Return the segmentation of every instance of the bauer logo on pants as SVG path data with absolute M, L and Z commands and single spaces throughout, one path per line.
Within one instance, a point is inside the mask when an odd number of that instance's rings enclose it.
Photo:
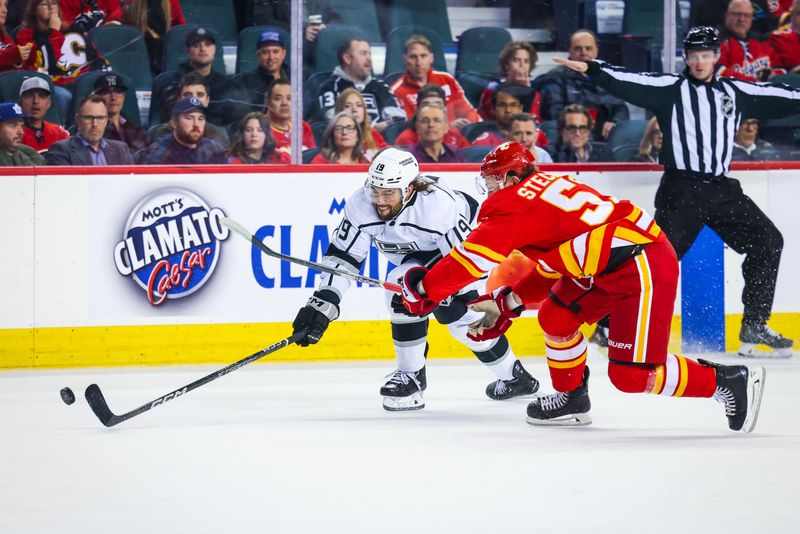
M 180 188 L 165 188 L 154 192 L 143 198 L 132 211 L 125 226 L 122 239 L 114 247 L 114 261 L 120 274 L 131 277 L 146 292 L 149 302 L 155 306 L 163 304 L 167 299 L 176 299 L 188 296 L 201 288 L 212 275 L 219 257 L 221 241 L 228 237 L 230 231 L 219 222 L 226 214 L 219 208 L 210 208 L 206 202 L 193 192 Z

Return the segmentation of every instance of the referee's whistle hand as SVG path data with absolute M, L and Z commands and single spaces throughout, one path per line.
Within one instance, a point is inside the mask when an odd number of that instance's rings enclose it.
M 565 58 L 554 57 L 553 60 L 554 62 L 565 66 L 571 69 L 581 73 L 585 73 L 588 69 L 588 63 L 581 61 L 577 61 Z

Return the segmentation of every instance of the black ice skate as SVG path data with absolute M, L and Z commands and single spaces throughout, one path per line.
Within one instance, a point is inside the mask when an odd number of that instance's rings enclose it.
M 405 411 L 422 409 L 425 405 L 422 393 L 427 388 L 426 379 L 425 366 L 417 372 L 405 372 L 398 369 L 389 375 L 389 379 L 379 392 L 383 395 L 383 407 L 389 411 Z
M 583 374 L 583 381 L 576 389 L 568 392 L 557 392 L 534 400 L 527 406 L 527 422 L 532 425 L 549 426 L 577 426 L 588 425 L 592 422 L 589 412 L 591 405 L 588 393 L 589 368 L 586 367 Z
M 486 395 L 490 398 L 496 400 L 504 400 L 516 397 L 528 396 L 534 394 L 539 388 L 539 382 L 523 368 L 521 363 L 518 359 L 514 365 L 512 371 L 513 378 L 508 380 L 498 380 L 489 384 L 486 389 Z
M 745 366 L 727 366 L 704 360 L 698 359 L 699 364 L 716 369 L 716 391 L 713 398 L 724 405 L 730 430 L 750 432 L 754 429 L 758 418 L 765 380 L 765 368 L 759 367 L 750 369 Z
M 792 350 L 793 340 L 787 338 L 772 330 L 765 323 L 755 325 L 743 323 L 740 333 L 740 340 L 742 344 L 739 350 L 739 355 L 744 357 L 761 358 L 788 358 L 793 355 Z M 757 345 L 764 345 L 770 347 L 772 351 L 761 351 L 757 350 Z
M 591 336 L 589 337 L 588 342 L 596 345 L 603 348 L 608 348 L 608 337 L 609 329 L 610 328 L 598 325 L 595 329 Z

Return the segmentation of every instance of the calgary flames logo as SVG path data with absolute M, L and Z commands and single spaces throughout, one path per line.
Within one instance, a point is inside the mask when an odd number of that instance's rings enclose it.
M 117 243 L 114 249 L 114 258 L 117 269 L 122 276 L 130 276 L 145 290 L 150 303 L 155 306 L 163 304 L 166 300 L 185 297 L 200 289 L 210 277 L 214 270 L 219 257 L 221 241 L 228 237 L 230 231 L 219 222 L 226 214 L 219 208 L 210 208 L 196 193 L 180 188 L 167 188 L 152 193 L 141 200 L 132 211 L 126 224 L 122 240 Z

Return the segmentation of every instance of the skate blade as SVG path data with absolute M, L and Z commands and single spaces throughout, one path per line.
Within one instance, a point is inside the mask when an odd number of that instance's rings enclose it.
M 794 354 L 791 348 L 780 348 L 769 351 L 758 350 L 756 344 L 748 343 L 743 343 L 738 353 L 741 357 L 757 359 L 786 359 L 791 358 Z
M 573 414 L 559 418 L 549 419 L 537 419 L 529 417 L 526 418 L 526 422 L 531 425 L 538 426 L 560 426 L 564 427 L 569 426 L 583 426 L 590 425 L 592 421 L 590 414 L 588 413 L 577 414 Z
M 748 433 L 752 432 L 756 425 L 758 419 L 763 392 L 765 383 L 766 371 L 764 367 L 750 368 L 748 374 L 748 381 L 747 385 L 748 393 L 748 408 L 747 415 L 743 424 L 742 431 Z
M 383 397 L 383 406 L 386 411 L 410 411 L 423 409 L 425 405 L 422 395 L 418 392 L 406 397 Z

